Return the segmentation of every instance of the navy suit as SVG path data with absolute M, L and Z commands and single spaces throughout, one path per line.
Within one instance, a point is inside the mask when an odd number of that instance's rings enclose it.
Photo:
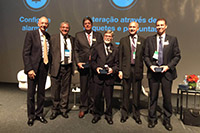
M 27 100 L 27 108 L 28 118 L 34 119 L 36 115 L 37 116 L 43 116 L 44 101 L 45 95 L 45 87 L 46 79 L 48 72 L 48 63 L 46 66 L 43 62 L 42 53 L 42 47 L 40 37 L 39 30 L 34 30 L 36 31 L 31 31 L 27 32 L 24 43 L 23 53 L 24 69 L 27 75 L 30 70 L 34 70 L 34 71 L 36 75 L 35 79 L 30 79 L 28 76 L 28 81 Z M 37 90 L 37 109 L 35 109 L 35 97 L 34 97 L 36 90 L 36 85 L 38 85 Z M 45 33 L 46 38 L 50 43 L 50 35 L 47 33 Z M 50 54 L 48 54 L 49 60 L 50 63 Z
M 153 58 L 154 53 L 157 49 L 157 40 L 156 35 L 148 37 L 145 42 L 145 53 L 144 58 L 146 65 L 148 69 L 147 72 L 147 76 L 149 81 L 150 95 L 150 105 L 149 116 L 149 120 L 153 121 L 157 120 L 156 111 L 157 102 L 158 98 L 158 94 L 160 85 L 161 83 L 161 87 L 163 96 L 164 119 L 165 121 L 169 121 L 172 114 L 171 94 L 171 89 L 173 81 L 177 77 L 176 66 L 181 58 L 177 38 L 166 34 L 165 41 L 169 43 L 166 45 L 164 45 L 163 52 L 163 64 L 161 65 L 167 65 L 170 69 L 163 73 L 159 73 L 153 72 L 150 68 L 150 66 L 155 65 L 157 66 L 157 60 Z

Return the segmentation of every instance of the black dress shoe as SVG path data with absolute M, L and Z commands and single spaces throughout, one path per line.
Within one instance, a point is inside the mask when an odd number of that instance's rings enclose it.
M 137 122 L 135 123 L 142 124 L 142 122 L 140 118 L 139 117 L 135 118 L 133 116 L 133 119 Z
M 148 126 L 150 128 L 154 128 L 157 123 L 157 121 L 149 121 Z
M 58 115 L 58 113 L 52 113 L 50 117 L 50 121 L 51 120 L 55 119 Z
M 120 122 L 123 123 L 125 123 L 128 118 L 129 117 L 121 117 L 121 118 Z
M 172 131 L 172 129 L 173 129 L 171 124 L 169 123 L 171 122 L 165 122 L 164 120 L 163 124 L 168 131 Z
M 40 122 L 45 124 L 49 122 L 43 117 L 41 116 L 36 118 L 38 119 L 37 120 L 41 121 Z
M 113 121 L 112 118 L 108 117 L 104 118 L 106 119 L 107 123 L 111 125 L 112 123 L 113 125 Z
M 64 112 L 63 114 L 62 112 L 62 116 L 65 118 L 69 118 L 68 114 L 66 113 L 68 112 Z
M 29 127 L 30 126 L 33 126 L 34 122 L 34 119 L 29 118 L 27 123 Z
M 97 123 L 100 119 L 100 117 L 95 116 L 92 120 L 92 122 L 93 124 Z

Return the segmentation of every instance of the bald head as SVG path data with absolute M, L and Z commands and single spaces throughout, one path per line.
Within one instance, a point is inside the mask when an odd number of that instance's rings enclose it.
M 129 32 L 131 35 L 135 35 L 139 29 L 139 24 L 136 22 L 131 22 L 130 24 L 129 22 L 129 26 L 128 29 L 129 27 Z
M 41 31 L 44 32 L 45 32 L 49 25 L 48 19 L 44 16 L 43 16 L 39 19 L 38 24 L 38 25 Z

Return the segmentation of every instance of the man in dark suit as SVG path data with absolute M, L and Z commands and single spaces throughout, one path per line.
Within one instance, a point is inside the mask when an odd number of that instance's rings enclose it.
M 86 112 L 87 114 L 89 107 L 92 113 L 93 111 L 93 102 L 94 100 L 92 94 L 93 94 L 92 89 L 93 89 L 92 84 L 93 84 L 92 77 L 92 72 L 90 67 L 91 59 L 91 54 L 95 46 L 101 42 L 103 42 L 103 39 L 101 34 L 97 32 L 92 31 L 92 27 L 93 23 L 91 18 L 89 17 L 85 17 L 83 20 L 83 25 L 85 29 L 86 30 L 76 33 L 75 38 L 75 57 L 76 63 L 78 67 L 78 70 L 80 74 L 80 90 L 81 88 L 80 97 L 80 107 L 79 118 L 83 118 L 85 114 Z M 89 102 L 91 102 L 90 104 L 89 106 Z
M 119 51 L 119 70 L 120 70 L 118 75 L 120 79 L 123 79 L 123 94 L 121 114 L 121 120 L 120 120 L 123 124 L 128 119 L 129 109 L 129 100 L 131 88 L 132 85 L 132 97 L 133 95 L 132 103 L 132 107 L 133 117 L 137 124 L 142 124 L 142 122 L 140 118 L 139 106 L 141 89 L 141 83 L 143 76 L 143 63 L 144 43 L 144 38 L 138 35 L 137 32 L 139 29 L 139 24 L 136 22 L 131 22 L 129 25 L 129 31 L 130 35 L 124 37 L 120 40 Z
M 144 58 L 146 65 L 148 69 L 147 74 L 149 84 L 150 92 L 150 101 L 149 120 L 148 127 L 151 128 L 155 127 L 157 123 L 156 108 L 157 106 L 158 94 L 160 86 L 161 85 L 162 92 L 163 98 L 163 103 L 164 115 L 163 124 L 167 130 L 171 131 L 172 130 L 172 126 L 170 122 L 170 118 L 172 114 L 171 93 L 171 89 L 173 81 L 177 77 L 176 66 L 181 58 L 177 38 L 166 34 L 167 24 L 166 20 L 162 18 L 163 19 L 158 19 L 156 23 L 157 33 L 156 35 L 148 37 L 145 42 L 145 53 Z
M 45 85 L 48 72 L 50 58 L 47 57 L 50 57 L 49 50 L 50 45 L 49 43 L 50 39 L 50 35 L 46 32 L 46 28 L 47 29 L 49 24 L 47 18 L 43 16 L 43 17 L 40 18 L 38 22 L 39 30 L 31 31 L 27 32 L 25 39 L 23 51 L 23 57 L 25 73 L 28 75 L 28 80 L 27 101 L 27 106 L 28 120 L 27 124 L 31 127 L 34 123 L 34 120 L 37 119 L 43 123 L 47 123 L 47 120 L 44 118 L 43 113 L 44 104 L 45 92 Z M 35 110 L 35 100 L 36 84 L 37 86 L 37 107 Z
M 51 94 L 53 105 L 52 109 L 52 113 L 50 117 L 51 120 L 55 119 L 60 113 L 64 118 L 68 118 L 68 113 L 67 115 L 68 109 L 69 98 L 71 82 L 71 77 L 73 73 L 74 69 L 74 37 L 68 34 L 70 29 L 70 24 L 65 21 L 60 24 L 60 33 L 51 36 L 51 47 L 50 52 L 52 56 L 52 61 L 50 66 L 51 82 L 52 83 L 51 88 Z
M 94 117 L 92 120 L 92 124 L 96 123 L 100 120 L 101 112 L 101 106 L 99 106 L 101 103 L 102 92 L 104 92 L 104 96 L 106 101 L 106 105 L 105 118 L 107 120 L 108 124 L 113 124 L 112 117 L 112 104 L 113 88 L 115 79 L 118 73 L 118 48 L 111 43 L 111 42 L 113 38 L 113 32 L 110 30 L 109 30 L 105 32 L 104 37 L 104 43 L 100 43 L 100 44 L 96 46 L 92 53 L 92 68 L 94 71 L 94 89 L 93 87 L 95 93 L 94 98 L 95 96 L 94 103 Z M 102 71 L 103 69 L 103 73 Z

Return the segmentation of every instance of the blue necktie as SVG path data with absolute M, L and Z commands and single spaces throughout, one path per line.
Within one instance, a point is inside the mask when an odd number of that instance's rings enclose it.
M 160 41 L 159 40 L 159 45 L 158 58 L 158 64 L 159 66 L 163 64 L 163 48 L 162 41 L 162 37 L 159 37 Z

